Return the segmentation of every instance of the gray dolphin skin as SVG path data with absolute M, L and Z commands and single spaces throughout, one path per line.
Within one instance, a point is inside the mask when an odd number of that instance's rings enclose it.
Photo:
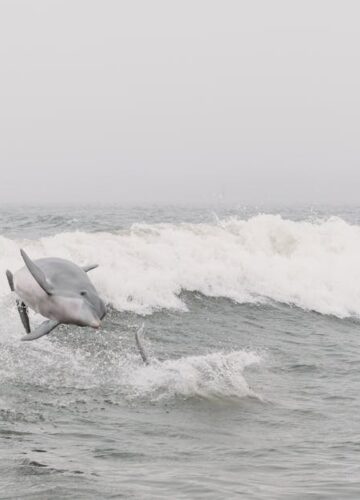
M 102 320 L 106 313 L 106 307 L 86 273 L 98 266 L 92 265 L 81 267 L 70 261 L 59 258 L 43 258 L 32 261 L 24 250 L 20 250 L 25 266 L 12 275 L 10 271 L 5 272 L 11 289 L 17 296 L 17 305 L 21 320 L 27 334 L 21 340 L 34 340 L 48 334 L 60 324 L 71 324 L 83 327 L 99 328 Z M 27 311 L 28 307 L 49 319 L 31 332 Z

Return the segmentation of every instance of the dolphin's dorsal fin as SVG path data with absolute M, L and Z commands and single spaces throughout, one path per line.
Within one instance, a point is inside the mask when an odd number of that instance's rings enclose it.
M 92 264 L 88 265 L 82 266 L 82 269 L 86 272 L 88 272 L 98 267 L 98 264 Z
M 146 354 L 144 349 L 140 341 L 140 335 L 143 333 L 145 325 L 144 322 L 141 327 L 135 333 L 135 340 L 141 357 L 145 365 L 149 365 L 150 363 L 147 355 Z
M 23 249 L 21 249 L 20 252 L 23 259 L 27 268 L 36 281 L 43 290 L 49 295 L 53 295 L 53 287 L 42 270 L 30 259 Z

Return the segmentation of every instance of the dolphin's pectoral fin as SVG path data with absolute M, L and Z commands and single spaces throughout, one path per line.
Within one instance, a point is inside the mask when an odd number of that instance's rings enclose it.
M 41 324 L 31 333 L 21 338 L 22 341 L 29 341 L 37 339 L 48 334 L 61 323 L 51 320 L 46 320 Z
M 146 365 L 149 365 L 150 363 L 148 358 L 142 345 L 140 341 L 140 336 L 143 332 L 144 328 L 144 322 L 141 327 L 136 331 L 135 336 L 136 345 L 137 345 L 140 355 L 143 361 Z
M 88 265 L 82 266 L 82 269 L 86 272 L 88 272 L 98 267 L 98 264 L 92 264 Z
M 26 305 L 24 302 L 17 300 L 16 303 L 17 303 L 17 307 L 21 320 L 25 330 L 28 334 L 31 332 L 30 323 L 28 315 L 28 310 Z
M 48 295 L 52 295 L 53 291 L 53 287 L 42 270 L 41 270 L 39 266 L 34 263 L 28 256 L 22 248 L 20 252 L 23 259 L 27 268 L 39 285 Z
M 23 325 L 26 332 L 26 333 L 30 333 L 31 331 L 29 319 L 26 304 L 18 299 L 16 301 L 17 308 Z M 11 272 L 12 271 L 6 270 L 6 274 L 11 291 L 14 292 L 14 285 L 13 276 Z

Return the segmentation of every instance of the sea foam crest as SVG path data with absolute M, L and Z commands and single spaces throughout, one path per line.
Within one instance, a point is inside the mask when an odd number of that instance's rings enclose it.
M 258 397 L 249 386 L 243 374 L 246 367 L 260 363 L 261 359 L 259 355 L 253 352 L 241 351 L 234 351 L 230 353 L 223 353 L 219 352 L 206 355 L 185 357 L 174 360 L 169 360 L 161 362 L 154 361 L 148 366 L 143 366 L 135 370 L 127 371 L 127 379 L 128 385 L 132 390 L 128 392 L 135 398 L 142 397 L 149 397 L 153 399 L 160 399 L 174 397 L 235 398 L 249 396 Z
M 246 220 L 234 217 L 208 224 L 160 224 L 156 225 L 136 224 L 127 230 L 99 233 L 85 233 L 81 232 L 63 233 L 33 241 L 17 241 L 0 237 L 0 275 L 4 276 L 6 268 L 15 270 L 22 265 L 18 249 L 24 245 L 31 257 L 57 256 L 69 259 L 80 264 L 96 262 L 101 266 L 91 273 L 92 279 L 104 298 L 119 310 L 147 314 L 157 309 L 170 308 L 186 310 L 186 306 L 179 295 L 182 290 L 199 292 L 210 297 L 227 297 L 239 303 L 260 302 L 269 299 L 311 310 L 343 317 L 360 314 L 360 228 L 336 217 L 317 221 L 290 221 L 276 215 L 259 215 Z M 0 279 L 0 295 L 9 294 L 6 279 Z

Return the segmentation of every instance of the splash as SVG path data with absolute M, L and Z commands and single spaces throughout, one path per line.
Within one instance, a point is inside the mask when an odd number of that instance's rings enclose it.
M 230 353 L 214 353 L 206 355 L 185 357 L 175 360 L 169 360 L 162 362 L 153 362 L 148 366 L 144 366 L 132 372 L 127 381 L 128 385 L 132 388 L 132 397 L 148 397 L 155 399 L 181 397 L 185 398 L 198 397 L 209 399 L 218 398 L 236 398 L 256 395 L 249 386 L 243 374 L 245 368 L 253 364 L 259 363 L 261 358 L 253 352 L 241 351 L 235 351 Z
M 218 352 L 205 355 L 183 357 L 175 360 L 158 361 L 153 359 L 149 365 L 144 365 L 138 354 L 122 348 L 114 343 L 109 346 L 106 341 L 103 346 L 92 346 L 90 342 L 85 340 L 79 349 L 55 340 L 43 339 L 42 341 L 25 345 L 18 342 L 1 342 L 1 350 L 0 383 L 8 388 L 12 385 L 29 387 L 33 386 L 51 391 L 55 389 L 89 391 L 93 394 L 94 389 L 102 389 L 116 397 L 133 401 L 143 399 L 154 401 L 166 399 L 199 397 L 208 399 L 219 398 L 239 398 L 256 395 L 249 386 L 244 376 L 244 370 L 251 365 L 259 363 L 262 359 L 257 353 L 246 351 L 235 351 L 228 353 Z

